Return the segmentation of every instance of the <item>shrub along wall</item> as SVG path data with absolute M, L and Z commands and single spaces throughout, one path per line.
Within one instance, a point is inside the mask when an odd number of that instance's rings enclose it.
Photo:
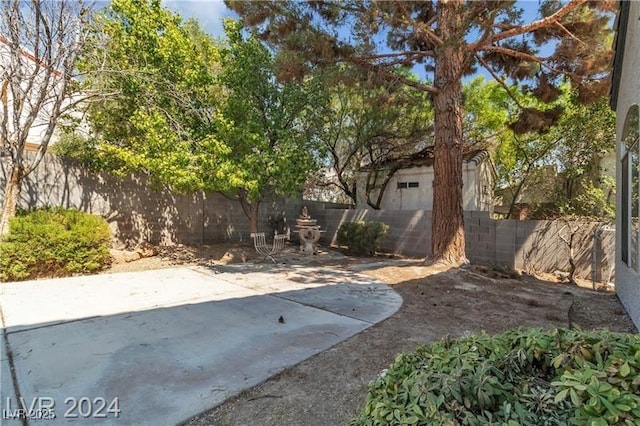
M 194 243 L 206 243 L 224 241 L 244 241 L 249 239 L 249 224 L 239 203 L 216 193 L 196 193 L 188 195 L 175 194 L 165 190 L 155 191 L 149 188 L 145 177 L 135 176 L 120 178 L 107 173 L 93 173 L 71 160 L 47 155 L 37 169 L 25 179 L 19 207 L 26 209 L 48 206 L 61 206 L 99 215 L 106 219 L 117 242 L 132 246 L 144 240 L 153 244 Z M 298 215 L 301 208 L 301 200 L 291 199 L 280 199 L 261 204 L 260 230 L 269 231 L 268 217 L 278 212 L 284 212 L 285 220 Z M 0 201 L 3 197 L 4 184 L 7 176 L 6 164 L 0 156 Z
M 111 263 L 110 250 L 111 237 L 108 225 L 103 218 L 78 211 L 53 208 L 51 209 L 41 209 L 30 212 L 21 212 L 11 221 L 9 234 L 0 241 L 0 281 L 22 280 L 31 278 L 67 276 L 79 273 L 92 273 L 103 269 Z

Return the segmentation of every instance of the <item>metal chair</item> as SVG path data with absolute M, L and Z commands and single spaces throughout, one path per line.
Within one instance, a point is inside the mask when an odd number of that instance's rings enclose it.
M 283 251 L 285 242 L 286 236 L 285 234 L 276 234 L 274 237 L 273 244 L 268 246 L 264 233 L 250 233 L 254 243 L 254 247 L 257 253 L 261 255 L 265 260 L 268 256 L 272 261 L 274 263 L 276 263 L 275 257 Z

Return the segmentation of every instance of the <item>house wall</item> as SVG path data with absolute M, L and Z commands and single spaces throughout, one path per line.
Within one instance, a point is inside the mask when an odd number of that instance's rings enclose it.
M 625 120 L 628 110 L 634 105 L 640 104 L 640 79 L 637 74 L 640 67 L 640 26 L 637 22 L 640 18 L 640 2 L 629 2 L 629 15 L 625 46 L 624 59 L 621 69 L 620 82 L 616 107 L 617 121 L 617 160 L 619 165 L 624 153 L 624 144 L 621 139 Z M 623 238 L 619 237 L 616 244 L 616 289 L 618 296 L 637 326 L 640 327 L 640 275 L 623 262 L 621 257 Z M 622 216 L 621 211 L 623 191 L 618 189 L 616 196 L 617 200 L 616 230 L 618 236 L 622 236 Z M 617 167 L 617 188 L 622 188 L 622 167 Z M 617 37 L 624 37 L 620 33 Z
M 434 176 L 433 167 L 421 166 L 398 170 L 390 180 L 383 195 L 380 209 L 408 210 L 432 210 L 433 202 L 433 182 Z M 463 209 L 470 211 L 492 211 L 493 203 L 491 192 L 493 184 L 491 166 L 484 162 L 479 166 L 474 162 L 463 163 Z M 367 177 L 367 173 L 361 173 L 358 182 L 357 194 L 358 200 L 357 207 L 362 209 L 371 208 L 367 205 L 365 184 Z M 398 188 L 398 182 L 419 182 L 419 188 Z M 373 190 L 370 199 L 375 200 L 378 195 L 379 191 Z
M 488 161 L 485 161 L 478 165 L 478 170 L 469 174 L 473 173 L 476 177 L 473 181 L 475 185 L 475 201 L 474 208 L 467 208 L 467 210 L 487 211 L 485 212 L 493 213 L 494 206 L 495 202 L 493 194 L 494 176 L 494 172 L 492 164 Z

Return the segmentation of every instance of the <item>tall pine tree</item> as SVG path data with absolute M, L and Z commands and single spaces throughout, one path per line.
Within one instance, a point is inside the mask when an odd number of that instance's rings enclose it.
M 392 81 L 398 81 L 431 94 L 435 112 L 435 172 L 431 251 L 433 261 L 456 264 L 466 261 L 462 201 L 463 108 L 462 79 L 482 66 L 508 90 L 510 83 L 519 83 L 542 100 L 550 101 L 559 95 L 558 85 L 567 79 L 576 88 L 582 101 L 598 98 L 607 91 L 611 38 L 610 20 L 614 2 L 578 0 L 561 1 L 553 0 L 542 1 L 536 18 L 526 22 L 523 11 L 516 1 L 473 1 L 451 0 L 429 1 L 367 1 L 355 0 L 333 1 L 227 1 L 227 5 L 240 15 L 245 25 L 258 29 L 263 38 L 279 48 L 291 78 L 298 78 L 312 68 L 341 62 L 352 63 L 376 72 Z M 523 109 L 514 130 L 527 131 L 549 125 L 560 117 L 562 111 Z M 427 76 L 421 81 L 410 80 L 395 71 L 400 67 L 422 64 Z

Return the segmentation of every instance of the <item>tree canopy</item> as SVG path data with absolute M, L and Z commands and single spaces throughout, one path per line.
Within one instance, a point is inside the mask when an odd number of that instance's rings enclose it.
M 610 170 L 603 170 L 602 159 L 615 153 L 615 115 L 608 106 L 606 96 L 589 105 L 580 104 L 575 93 L 566 88 L 565 92 L 558 100 L 566 111 L 557 123 L 543 133 L 529 133 L 508 138 L 499 145 L 495 157 L 497 170 L 500 182 L 511 190 L 510 208 L 507 217 L 511 217 L 516 203 L 520 202 L 519 197 L 524 189 L 538 188 L 538 192 L 543 192 L 547 205 L 531 206 L 534 210 L 539 207 L 539 212 L 532 211 L 534 216 L 547 217 L 562 215 L 578 215 L 609 219 L 613 217 L 614 193 L 615 183 Z
M 235 170 L 225 181 L 223 191 L 239 200 L 250 218 L 253 232 L 257 231 L 257 211 L 259 204 L 265 197 L 273 195 L 297 195 L 311 172 L 319 167 L 322 147 L 319 137 L 321 117 L 326 107 L 327 97 L 323 83 L 319 78 L 307 77 L 299 81 L 295 80 L 282 82 L 277 80 L 274 58 L 264 45 L 254 36 L 243 37 L 241 28 L 236 22 L 227 20 L 224 27 L 228 38 L 228 47 L 222 50 L 222 69 L 219 80 L 226 93 L 226 98 L 216 115 L 216 136 L 229 147 L 228 160 Z M 213 175 L 213 180 L 219 180 L 220 176 Z
M 212 158 L 223 160 L 226 147 L 213 137 L 215 128 L 211 111 L 221 100 L 220 90 L 215 82 L 220 62 L 219 46 L 192 21 L 184 23 L 180 17 L 162 8 L 159 0 L 141 2 L 130 0 L 114 0 L 103 14 L 95 22 L 90 48 L 86 50 L 81 66 L 84 71 L 104 70 L 83 81 L 86 86 L 99 87 L 107 96 L 103 101 L 89 104 L 88 119 L 91 124 L 97 155 L 101 158 L 104 166 L 117 171 L 139 170 L 148 173 L 154 182 L 168 185 L 182 191 L 202 188 L 204 181 L 201 164 L 205 157 L 210 162 Z
M 269 50 L 253 35 L 245 36 L 236 22 L 225 22 L 226 42 L 214 41 L 193 21 L 183 22 L 179 16 L 163 8 L 159 0 L 114 0 L 96 23 L 90 47 L 81 65 L 84 70 L 105 69 L 103 73 L 85 81 L 86 85 L 100 88 L 111 95 L 103 101 L 89 105 L 88 115 L 93 133 L 88 143 L 93 146 L 91 157 L 100 159 L 98 166 L 121 172 L 140 171 L 146 173 L 154 183 L 179 191 L 209 190 L 221 192 L 240 201 L 250 221 L 253 232 L 257 231 L 258 204 L 267 196 L 299 193 L 308 175 L 319 163 L 318 115 L 324 110 L 326 95 L 317 78 L 307 77 L 299 80 L 281 81 L 277 78 L 274 58 Z

